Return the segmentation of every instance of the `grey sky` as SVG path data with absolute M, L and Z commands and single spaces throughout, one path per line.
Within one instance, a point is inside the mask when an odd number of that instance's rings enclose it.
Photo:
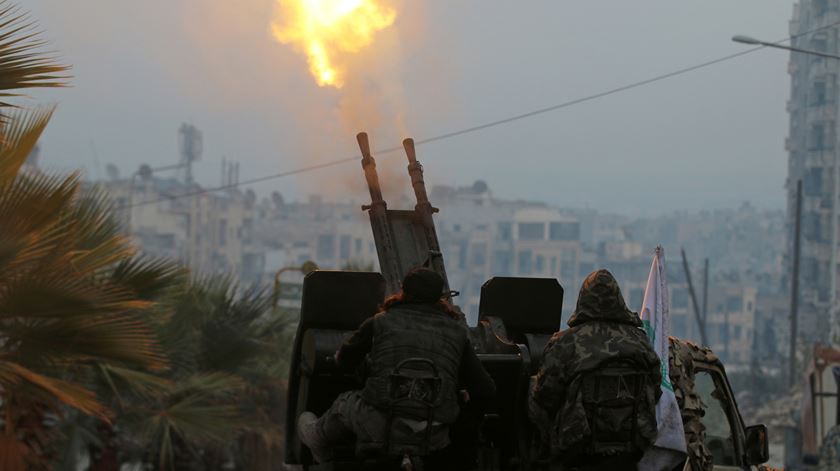
M 105 0 L 24 0 L 17 3 L 32 11 L 66 61 L 74 66 L 73 88 L 34 94 L 37 101 L 57 100 L 61 105 L 45 136 L 42 147 L 47 164 L 62 169 L 82 166 L 95 177 L 94 146 L 102 166 L 114 161 L 126 175 L 141 162 L 164 166 L 177 160 L 177 126 L 190 120 L 205 133 L 204 158 L 195 173 L 203 184 L 218 185 L 222 155 L 240 161 L 242 180 L 352 155 L 356 150 L 353 133 L 339 110 L 345 106 L 342 92 L 316 87 L 303 58 L 269 37 L 273 0 L 148 0 L 141 2 Z M 429 183 L 467 184 L 484 178 L 498 196 L 544 200 L 556 204 L 632 213 L 736 206 L 746 199 L 761 207 L 783 207 L 787 155 L 783 147 L 787 129 L 787 53 L 775 50 L 764 50 L 698 72 L 537 117 L 420 147 Z M 651 0 L 491 2 L 439 0 L 429 1 L 401 0 L 396 24 L 373 55 L 360 62 L 369 72 L 361 78 L 367 89 L 380 90 L 386 103 L 372 132 L 375 147 L 398 145 L 397 110 L 410 134 L 420 139 L 584 96 L 735 52 L 747 47 L 730 42 L 733 34 L 747 34 L 772 41 L 786 36 L 793 5 L 789 0 L 709 0 L 689 2 Z M 325 189 L 332 195 L 366 199 L 359 164 L 350 164 L 255 186 L 261 194 L 275 189 L 292 198 Z M 403 156 L 382 156 L 399 175 L 404 174 Z

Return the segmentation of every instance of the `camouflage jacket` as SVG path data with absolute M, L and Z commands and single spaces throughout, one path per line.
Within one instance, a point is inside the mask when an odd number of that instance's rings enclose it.
M 530 400 L 531 416 L 546 441 L 550 442 L 552 454 L 556 455 L 574 447 L 585 447 L 592 431 L 581 398 L 581 376 L 585 373 L 595 371 L 609 360 L 621 359 L 630 362 L 641 372 L 646 372 L 649 381 L 643 389 L 643 403 L 637 414 L 638 442 L 646 446 L 653 442 L 657 433 L 655 413 L 655 405 L 661 393 L 660 385 L 661 377 L 660 362 L 645 333 L 638 315 L 627 308 L 615 279 L 605 270 L 600 270 L 588 276 L 581 289 L 575 311 L 568 323 L 570 328 L 556 333 L 546 347 L 543 364 L 532 387 Z
M 671 382 L 674 387 L 674 391 L 681 413 L 687 445 L 687 452 L 692 471 L 711 471 L 713 467 L 712 455 L 705 444 L 705 426 L 702 420 L 706 407 L 695 388 L 694 363 L 695 358 L 702 360 L 717 360 L 709 348 L 702 347 L 688 341 L 669 337 L 669 370 Z

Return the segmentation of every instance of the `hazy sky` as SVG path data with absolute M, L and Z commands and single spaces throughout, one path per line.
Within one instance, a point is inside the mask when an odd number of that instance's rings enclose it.
M 242 180 L 354 155 L 356 127 L 367 126 L 377 149 L 397 145 L 404 131 L 419 140 L 592 94 L 743 50 L 747 47 L 729 41 L 734 33 L 775 40 L 785 37 L 794 4 L 789 0 L 709 0 L 690 2 L 667 0 L 563 0 L 516 2 L 499 1 L 405 0 L 395 2 L 397 21 L 355 65 L 353 78 L 362 94 L 319 88 L 309 75 L 304 58 L 270 37 L 274 0 L 72 0 L 26 0 L 17 2 L 34 14 L 66 62 L 73 65 L 73 88 L 33 93 L 35 101 L 58 101 L 60 107 L 43 140 L 44 160 L 55 169 L 83 167 L 89 176 L 104 175 L 104 165 L 113 161 L 125 176 L 143 162 L 158 166 L 177 162 L 177 127 L 188 120 L 204 132 L 204 155 L 195 172 L 202 184 L 218 185 L 222 156 L 240 161 Z M 787 53 L 776 50 L 763 50 L 735 60 L 641 88 L 495 128 L 418 147 L 429 183 L 465 184 L 484 178 L 498 196 L 544 200 L 554 204 L 630 213 L 737 206 L 747 199 L 760 207 L 783 207 L 787 157 L 783 147 L 787 129 Z M 261 194 L 277 189 L 290 199 L 318 191 L 362 201 L 366 197 L 360 165 L 352 163 L 254 186 Z M 385 177 L 404 174 L 404 156 L 396 154 L 379 158 Z

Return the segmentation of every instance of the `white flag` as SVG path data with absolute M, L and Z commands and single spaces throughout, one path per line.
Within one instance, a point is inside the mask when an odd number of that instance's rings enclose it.
M 668 292 L 664 264 L 664 250 L 657 246 L 648 280 L 640 316 L 651 343 L 660 360 L 662 378 L 661 387 L 662 393 L 656 408 L 656 413 L 658 434 L 653 446 L 646 450 L 637 468 L 643 471 L 658 471 L 671 470 L 686 459 L 687 453 L 683 424 L 680 412 L 670 379 L 668 362 L 670 325 Z

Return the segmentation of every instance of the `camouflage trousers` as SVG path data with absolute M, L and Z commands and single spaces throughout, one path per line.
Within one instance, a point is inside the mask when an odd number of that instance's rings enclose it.
M 840 425 L 833 426 L 823 439 L 819 452 L 819 464 L 815 471 L 827 471 L 840 469 Z
M 426 434 L 426 422 L 402 417 L 394 416 L 389 427 L 389 412 L 375 408 L 363 400 L 361 390 L 346 391 L 338 396 L 331 406 L 318 420 L 318 428 L 325 448 L 331 449 L 337 447 L 355 445 L 357 454 L 364 454 L 382 451 L 386 443 L 396 447 L 402 444 L 423 442 Z M 442 449 L 449 444 L 449 429 L 447 425 L 434 422 L 428 446 L 429 451 Z

